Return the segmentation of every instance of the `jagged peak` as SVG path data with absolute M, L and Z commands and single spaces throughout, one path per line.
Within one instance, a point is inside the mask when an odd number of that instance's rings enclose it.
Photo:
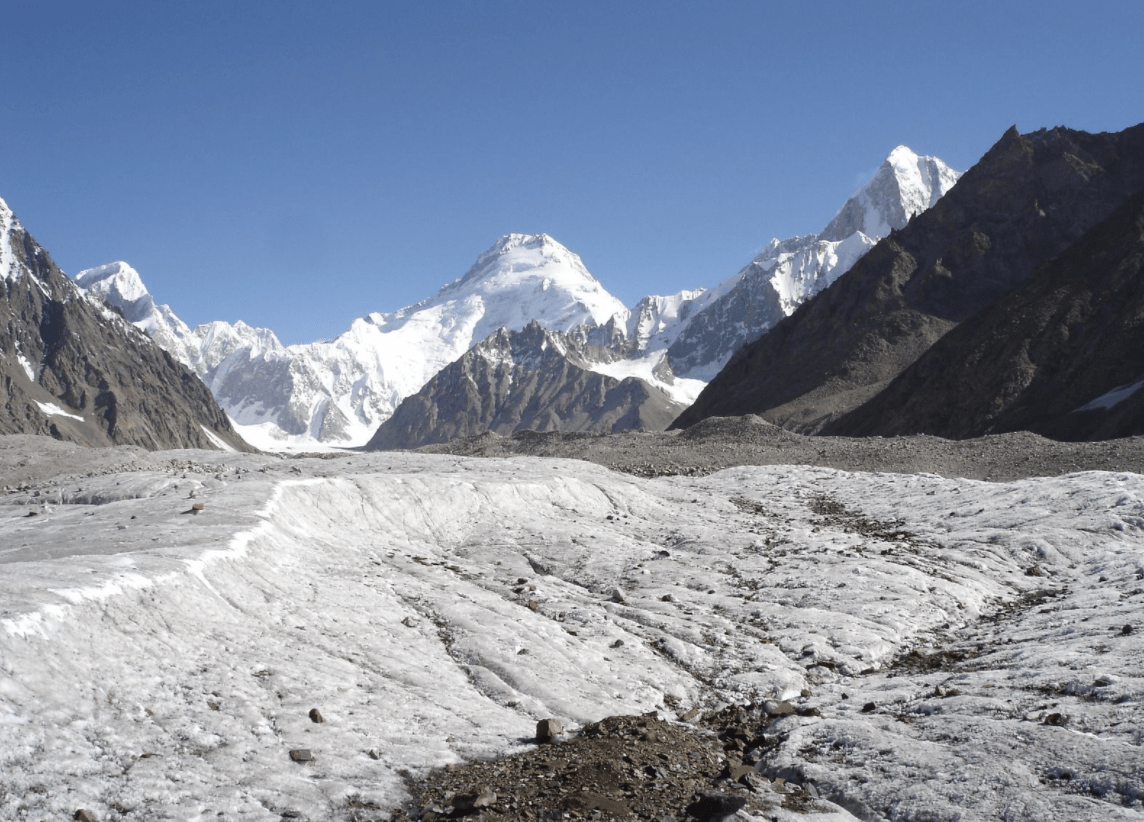
M 134 302 L 150 294 L 139 274 L 134 268 L 124 261 L 118 261 L 82 271 L 75 275 L 75 282 L 82 288 L 102 296 L 106 294 L 116 294 L 128 302 Z
M 15 277 L 15 255 L 12 249 L 11 240 L 12 231 L 19 225 L 13 213 L 4 200 L 0 198 L 0 281 L 7 281 Z
M 859 231 L 876 240 L 888 235 L 891 230 L 904 227 L 910 218 L 930 207 L 951 188 L 961 175 L 935 156 L 918 154 L 907 145 L 899 145 L 891 151 L 870 180 L 846 202 L 827 226 L 818 236 L 820 240 L 840 241 Z
M 578 255 L 546 233 L 533 234 L 510 233 L 501 236 L 490 248 L 478 256 L 477 260 L 465 275 L 448 286 L 443 291 L 497 277 L 505 272 L 504 259 L 515 256 L 524 257 L 518 265 L 509 263 L 508 271 L 522 271 L 549 263 L 564 263 L 581 278 L 594 284 L 597 282 L 586 269 Z M 538 256 L 529 260 L 530 252 Z
M 149 322 L 155 308 L 154 300 L 136 270 L 126 262 L 118 261 L 79 272 L 74 278 L 75 284 L 91 297 L 118 309 L 128 321 L 136 324 Z

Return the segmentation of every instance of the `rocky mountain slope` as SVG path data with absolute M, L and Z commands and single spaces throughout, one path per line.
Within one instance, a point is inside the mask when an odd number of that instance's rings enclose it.
M 1060 128 L 1021 135 L 1013 128 L 935 205 L 881 242 L 829 288 L 736 356 L 674 425 L 684 428 L 705 417 L 755 413 L 804 433 L 830 429 L 829 422 L 865 404 L 947 332 L 1023 283 L 1038 264 L 1062 252 L 1144 186 L 1144 125 L 1115 134 L 1092 134 Z
M 0 376 L 0 433 L 42 434 L 94 446 L 132 444 L 151 449 L 184 448 L 248 449 L 206 387 L 191 372 L 123 318 L 88 296 L 67 278 L 0 199 Z
M 1144 190 L 1057 257 L 1037 269 L 1026 282 L 943 337 L 874 399 L 827 427 L 833 433 L 852 435 L 892 435 L 925 432 L 949 438 L 963 438 L 988 433 L 1028 430 L 1063 439 L 1107 439 L 1144 433 L 1144 395 L 1137 391 L 1144 383 L 1144 295 L 1139 287 L 1144 276 Z
M 686 407 L 644 380 L 634 377 L 619 379 L 593 371 L 593 364 L 610 359 L 609 347 L 590 344 L 582 334 L 551 332 L 534 321 L 521 331 L 498 330 L 434 376 L 417 393 L 403 400 L 391 417 L 382 424 L 365 448 L 370 449 L 407 449 L 487 432 L 508 435 L 520 430 L 602 433 L 636 429 L 662 430 Z

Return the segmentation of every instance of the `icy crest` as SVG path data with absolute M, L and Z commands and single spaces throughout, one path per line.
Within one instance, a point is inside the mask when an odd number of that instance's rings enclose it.
M 125 318 L 150 334 L 154 320 L 155 303 L 136 270 L 125 262 L 120 261 L 82 271 L 75 276 L 76 284 L 93 296 L 106 303 L 119 308 Z
M 821 233 L 772 240 L 748 265 L 693 301 L 687 314 L 682 314 L 674 324 L 666 323 L 640 343 L 647 350 L 666 347 L 677 374 L 705 380 L 714 376 L 738 348 L 758 337 L 849 270 L 878 240 L 905 226 L 911 217 L 928 208 L 950 189 L 960 175 L 935 157 L 921 157 L 903 145 L 892 150 L 869 183 L 847 201 Z
M 19 225 L 14 214 L 3 199 L 0 199 L 0 279 L 6 282 L 16 277 L 18 273 L 16 267 L 15 256 L 11 244 L 11 237 L 14 227 Z
M 601 325 L 614 317 L 621 323 L 626 322 L 629 312 L 621 302 L 606 291 L 588 271 L 579 257 L 547 234 L 534 235 L 511 233 L 503 236 L 489 249 L 480 255 L 475 263 L 463 277 L 445 286 L 434 296 L 420 303 L 386 314 L 371 314 L 370 319 L 393 330 L 425 316 L 448 314 L 458 319 L 454 325 L 460 329 L 471 328 L 470 346 L 502 327 L 519 330 L 535 319 L 551 330 L 568 331 L 582 324 Z
M 889 235 L 891 230 L 903 228 L 912 217 L 930 207 L 951 188 L 960 175 L 936 157 L 920 156 L 903 144 L 893 150 L 869 182 L 847 202 L 819 236 L 821 240 L 840 241 L 860 231 L 873 240 Z
M 772 273 L 771 282 L 780 297 L 784 314 L 789 315 L 802 303 L 829 285 L 848 270 L 879 240 L 907 224 L 911 218 L 932 206 L 955 184 L 960 175 L 935 157 L 921 156 L 901 144 L 891 152 L 870 181 L 848 201 L 820 234 L 772 241 L 752 262 L 761 269 Z
M 670 329 L 679 327 L 704 304 L 709 301 L 714 293 L 703 288 L 698 288 L 664 296 L 650 295 L 641 299 L 631 311 L 626 328 L 628 338 L 635 340 L 641 350 L 647 347 L 649 341 L 653 338 L 663 339 Z

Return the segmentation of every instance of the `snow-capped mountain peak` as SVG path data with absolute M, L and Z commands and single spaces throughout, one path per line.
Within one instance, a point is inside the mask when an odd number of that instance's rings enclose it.
M 19 223 L 14 214 L 3 199 L 0 199 L 0 281 L 7 281 L 19 275 L 20 267 L 16 263 L 15 253 L 12 247 L 11 237 L 14 230 L 19 227 Z
M 936 157 L 919 155 L 905 145 L 899 145 L 890 153 L 869 182 L 847 201 L 819 236 L 819 240 L 840 241 L 859 231 L 874 240 L 888 235 L 892 229 L 904 227 L 911 217 L 929 208 L 954 184 L 960 175 Z
M 647 343 L 648 348 L 665 345 L 677 374 L 708 380 L 720 370 L 735 350 L 769 330 L 772 326 L 829 285 L 853 266 L 870 248 L 893 230 L 903 228 L 913 216 L 927 209 L 949 190 L 960 176 L 937 158 L 918 155 L 903 144 L 892 150 L 868 184 L 848 200 L 821 233 L 773 240 L 745 267 L 694 302 L 687 324 L 669 326 Z
M 538 319 L 546 327 L 565 332 L 580 324 L 602 325 L 615 316 L 620 324 L 627 321 L 628 312 L 623 303 L 608 293 L 588 271 L 579 256 L 548 235 L 511 233 L 503 236 L 479 257 L 463 277 L 444 287 L 431 299 L 387 315 L 373 315 L 389 324 L 416 313 L 445 303 L 483 308 L 488 320 L 475 330 L 474 343 L 503 326 L 519 331 L 533 319 Z
M 155 305 L 153 299 L 136 270 L 124 261 L 119 261 L 83 271 L 76 275 L 75 280 L 80 287 L 96 298 L 119 309 L 125 318 L 150 333 Z

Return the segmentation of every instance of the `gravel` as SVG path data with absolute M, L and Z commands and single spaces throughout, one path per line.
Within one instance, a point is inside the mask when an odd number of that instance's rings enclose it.
M 782 429 L 755 415 L 739 417 L 710 418 L 684 431 L 654 432 L 631 431 L 608 435 L 520 432 L 509 437 L 487 434 L 422 448 L 421 452 L 486 457 L 502 457 L 520 455 L 582 459 L 638 476 L 701 475 L 739 465 L 815 465 L 850 471 L 936 474 L 941 476 L 1004 482 L 1034 476 L 1055 476 L 1088 470 L 1141 472 L 1144 467 L 1144 437 L 1092 442 L 1058 442 L 1025 432 L 954 441 L 928 436 L 854 438 L 805 436 Z

